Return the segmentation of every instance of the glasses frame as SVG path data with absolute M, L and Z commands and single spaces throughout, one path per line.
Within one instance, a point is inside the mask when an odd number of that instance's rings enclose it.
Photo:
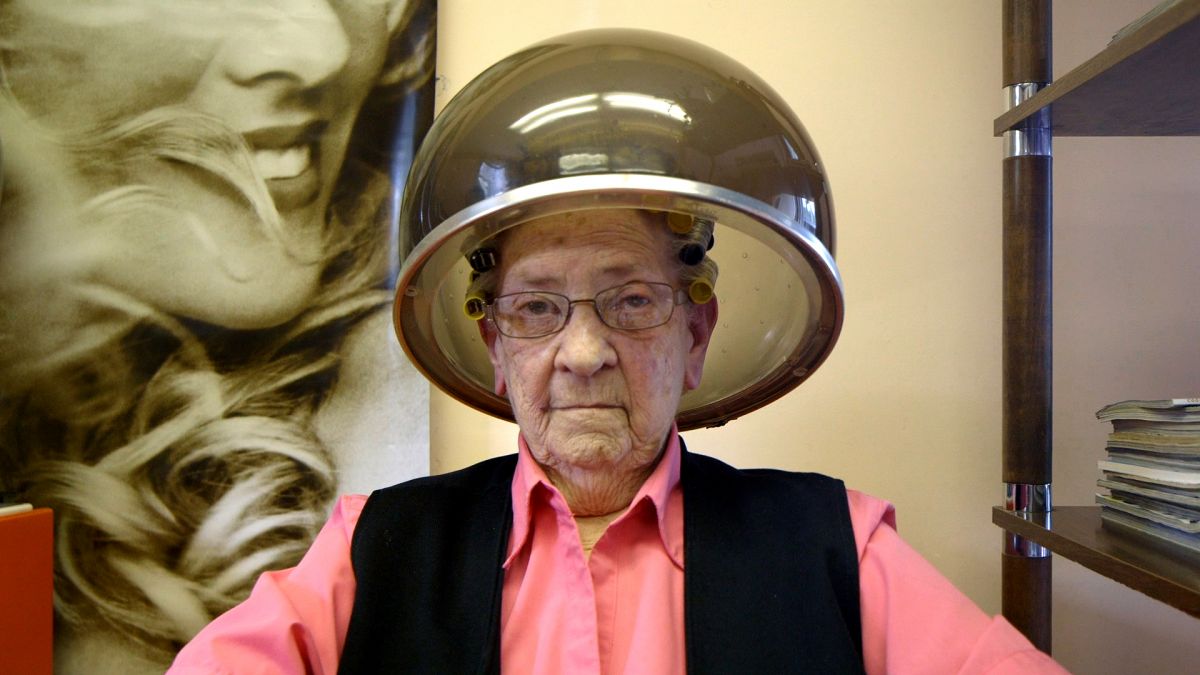
M 538 339 L 559 333 L 565 329 L 571 318 L 576 304 L 591 304 L 597 319 L 605 326 L 613 330 L 625 332 L 636 332 L 659 327 L 669 322 L 673 316 L 675 307 L 689 302 L 690 298 L 686 290 L 673 287 L 670 283 L 633 280 L 598 291 L 590 298 L 572 299 L 568 296 L 551 291 L 529 290 L 510 293 L 495 297 L 485 305 L 487 319 L 496 329 L 499 334 L 512 339 Z M 605 293 L 636 284 L 669 288 L 672 300 L 669 311 L 663 321 L 652 325 L 635 328 L 625 328 L 611 325 L 605 319 L 603 314 L 596 305 L 596 299 Z M 502 299 L 525 294 L 534 294 L 551 296 L 565 300 L 567 307 L 560 325 L 555 330 L 532 336 L 519 336 L 504 332 L 496 318 L 495 303 Z

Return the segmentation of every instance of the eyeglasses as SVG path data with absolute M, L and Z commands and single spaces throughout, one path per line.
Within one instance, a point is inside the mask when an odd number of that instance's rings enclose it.
M 488 305 L 489 316 L 501 334 L 513 338 L 537 338 L 557 333 L 564 328 L 576 304 L 592 303 L 600 322 L 611 328 L 628 331 L 648 329 L 663 325 L 670 320 L 675 306 L 688 300 L 686 291 L 672 288 L 669 284 L 652 282 L 631 282 L 601 291 L 592 298 L 572 300 L 558 293 L 539 291 L 527 291 L 499 296 Z

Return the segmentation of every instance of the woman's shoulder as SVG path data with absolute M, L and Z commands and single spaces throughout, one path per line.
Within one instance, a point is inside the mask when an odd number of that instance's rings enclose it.
M 867 545 L 876 531 L 883 527 L 896 531 L 895 507 L 889 502 L 857 490 L 847 488 L 846 492 L 849 505 L 851 522 L 854 533 L 860 560 L 863 555 Z
M 353 532 L 368 498 L 365 494 L 347 494 L 339 497 L 336 502 L 326 527 L 340 530 L 345 533 L 348 538 L 352 537 Z

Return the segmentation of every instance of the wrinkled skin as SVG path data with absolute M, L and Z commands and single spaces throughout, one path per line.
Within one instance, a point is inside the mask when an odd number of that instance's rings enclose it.
M 680 304 L 664 326 L 637 331 L 619 331 L 603 325 L 590 304 L 578 304 L 562 332 L 541 338 L 519 339 L 502 336 L 484 321 L 482 330 L 495 371 L 496 393 L 509 397 L 518 425 L 534 457 L 567 500 L 576 516 L 600 516 L 617 513 L 627 506 L 657 462 L 669 434 L 682 392 L 698 386 L 716 314 L 715 301 L 702 305 Z M 629 210 L 598 210 L 554 216 L 520 226 L 502 240 L 499 295 L 525 290 L 553 291 L 574 299 L 589 298 L 599 291 L 633 280 L 679 284 L 671 237 L 666 227 L 647 213 Z

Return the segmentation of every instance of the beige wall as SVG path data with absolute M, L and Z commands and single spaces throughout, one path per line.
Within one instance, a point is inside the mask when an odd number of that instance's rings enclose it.
M 1055 255 L 1055 497 L 1060 504 L 1089 504 L 1095 492 L 1096 460 L 1102 453 L 1108 426 L 1097 422 L 1093 413 L 1107 403 L 1128 398 L 1163 398 L 1200 393 L 1200 293 L 1200 139 L 1062 138 L 1055 141 L 1056 250 Z M 1200 622 L 1063 559 L 1055 560 L 1055 642 L 1058 655 L 1081 673 L 1195 673 L 1200 663 Z M 1159 0 L 1106 0 L 1102 3 L 1074 0 L 1056 2 L 1055 73 L 1062 74 L 1105 46 L 1113 33 L 1152 7 Z
M 495 3 L 443 0 L 439 22 L 439 93 L 442 103 L 488 64 L 530 43 L 565 31 L 600 26 L 632 26 L 677 33 L 721 49 L 759 73 L 789 101 L 814 138 L 830 175 L 839 225 L 838 262 L 845 282 L 848 313 L 839 347 L 811 380 L 783 400 L 720 429 L 688 433 L 689 446 L 742 466 L 761 465 L 826 472 L 897 504 L 901 534 L 988 612 L 999 612 L 999 531 L 990 524 L 990 507 L 999 500 L 1000 320 L 1000 141 L 991 136 L 991 120 L 1000 112 L 999 1 L 818 2 L 814 0 L 605 1 L 548 3 L 532 0 Z M 1182 238 L 1189 206 L 1198 210 L 1196 144 L 1172 153 L 1172 142 L 1147 147 L 1063 141 L 1058 147 L 1059 187 L 1073 194 L 1059 194 L 1059 370 L 1056 374 L 1057 438 L 1072 445 L 1056 459 L 1059 503 L 1089 503 L 1105 432 L 1091 414 L 1106 402 L 1124 397 L 1198 394 L 1195 300 L 1180 314 L 1170 307 L 1195 295 L 1196 277 L 1176 245 L 1134 254 L 1139 264 L 1174 254 L 1178 271 L 1149 303 L 1134 300 L 1132 282 L 1147 292 L 1156 275 L 1114 274 L 1122 248 L 1146 226 Z M 1076 672 L 1183 672 L 1200 657 L 1200 623 L 1059 561 L 1056 626 L 1058 656 Z M 514 449 L 515 428 L 474 413 L 437 392 L 431 403 L 432 470 L 438 473 Z M 1062 66 L 1073 65 L 1156 0 L 1096 3 L 1063 0 L 1056 14 L 1090 21 L 1088 40 L 1060 36 L 1058 48 L 1076 48 L 1077 57 L 1060 56 Z M 1124 327 L 1098 292 L 1097 279 L 1138 309 L 1157 308 L 1154 321 L 1174 327 L 1166 336 L 1146 325 Z M 1172 223 L 1153 223 L 1119 190 L 1136 183 L 1181 209 Z M 1188 167 L 1182 176 L 1156 169 L 1163 153 Z M 1154 336 L 1152 360 L 1132 343 Z M 1099 222 L 1107 238 L 1102 242 L 1081 228 Z M 1188 252 L 1200 251 L 1200 236 L 1189 234 Z

